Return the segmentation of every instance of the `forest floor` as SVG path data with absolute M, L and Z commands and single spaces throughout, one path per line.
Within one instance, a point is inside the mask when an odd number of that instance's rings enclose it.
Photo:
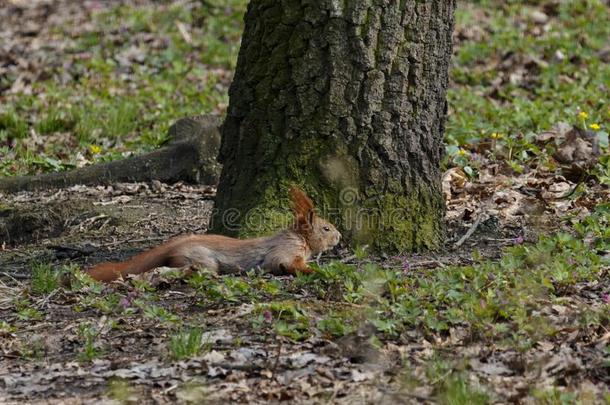
M 292 278 L 253 273 L 240 277 L 200 273 L 187 279 L 165 270 L 106 286 L 84 279 L 78 268 L 101 261 L 121 259 L 177 234 L 205 232 L 215 190 L 212 186 L 132 184 L 0 195 L 0 403 L 169 403 L 294 401 L 328 403 L 610 403 L 610 161 L 608 157 L 609 93 L 608 4 L 598 0 L 560 1 L 501 1 L 461 2 L 457 15 L 443 190 L 447 206 L 447 243 L 439 253 L 384 257 L 370 256 L 365 247 L 339 249 L 319 259 L 317 274 Z M 163 142 L 168 125 L 182 116 L 224 112 L 242 26 L 243 0 L 197 2 L 109 1 L 0 1 L 0 175 L 14 175 L 66 169 L 149 150 Z

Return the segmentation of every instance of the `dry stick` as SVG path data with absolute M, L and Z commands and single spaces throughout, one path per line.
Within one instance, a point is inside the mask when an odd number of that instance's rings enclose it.
M 411 269 L 422 269 L 420 268 L 429 269 L 434 269 L 439 267 L 443 267 L 446 265 L 445 264 L 437 260 L 426 260 L 424 261 L 418 262 L 411 264 Z
M 275 373 L 278 367 L 280 358 L 281 356 L 281 352 L 283 344 L 283 340 L 279 339 L 279 343 L 277 353 L 273 367 L 272 371 L 275 375 Z
M 164 393 L 162 394 L 166 395 L 172 391 L 179 387 L 179 386 L 180 385 L 176 384 L 171 386 L 162 392 Z
M 31 275 L 23 273 L 16 273 L 0 272 L 0 275 L 3 276 L 8 277 L 15 281 L 22 280 L 30 279 L 31 277 Z
M 229 370 L 233 369 L 234 370 L 249 372 L 254 372 L 262 369 L 262 367 L 258 365 L 250 363 L 251 364 L 232 364 L 224 362 L 219 362 L 221 363 L 212 363 L 209 365 L 216 367 L 218 367 Z
M 43 299 L 39 301 L 36 305 L 37 308 L 43 308 L 48 302 L 59 290 L 56 289 L 49 294 Z
M 163 240 L 167 239 L 167 237 L 160 236 L 158 237 L 151 237 L 147 238 L 135 239 L 124 240 L 106 243 L 100 244 L 95 247 L 99 247 L 97 248 L 105 247 L 109 247 L 113 246 L 133 243 L 148 242 Z
M 459 241 L 454 244 L 454 249 L 455 249 L 461 246 L 475 231 L 478 227 L 482 220 L 485 215 L 485 212 L 481 212 L 481 213 L 477 218 L 473 224 Z
M 340 260 L 341 263 L 347 263 L 357 258 L 358 257 L 354 254 L 352 254 Z

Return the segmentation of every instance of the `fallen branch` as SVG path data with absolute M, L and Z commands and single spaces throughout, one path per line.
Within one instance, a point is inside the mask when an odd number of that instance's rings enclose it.
M 459 247 L 475 232 L 482 220 L 485 216 L 485 212 L 482 212 L 477 218 L 473 224 L 459 241 L 454 244 L 454 249 L 458 248 Z

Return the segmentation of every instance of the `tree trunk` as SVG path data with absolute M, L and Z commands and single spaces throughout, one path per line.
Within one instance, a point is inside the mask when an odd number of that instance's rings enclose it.
M 214 231 L 243 236 L 261 234 L 285 224 L 290 212 L 285 192 L 291 183 L 299 184 L 311 194 L 321 214 L 336 222 L 343 234 L 354 244 L 369 244 L 387 252 L 436 248 L 442 240 L 444 207 L 440 184 L 440 171 L 453 22 L 454 0 L 409 0 L 405 1 L 359 0 L 342 1 L 326 0 L 254 0 L 249 3 L 236 72 L 230 91 L 230 104 L 222 132 L 223 137 L 219 159 L 223 165 L 212 226 Z

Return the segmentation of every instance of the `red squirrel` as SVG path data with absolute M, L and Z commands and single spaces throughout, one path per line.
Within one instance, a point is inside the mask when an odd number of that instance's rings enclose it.
M 290 190 L 294 214 L 294 222 L 292 226 L 271 236 L 243 240 L 217 235 L 186 235 L 173 238 L 162 244 L 122 262 L 108 262 L 99 264 L 85 270 L 94 280 L 108 282 L 132 274 L 140 274 L 161 266 L 176 268 L 185 267 L 202 267 L 221 274 L 239 273 L 259 267 L 275 274 L 313 273 L 313 269 L 307 265 L 307 260 L 313 255 L 330 249 L 338 244 L 341 235 L 333 225 L 315 214 L 313 202 L 301 189 L 293 186 Z

